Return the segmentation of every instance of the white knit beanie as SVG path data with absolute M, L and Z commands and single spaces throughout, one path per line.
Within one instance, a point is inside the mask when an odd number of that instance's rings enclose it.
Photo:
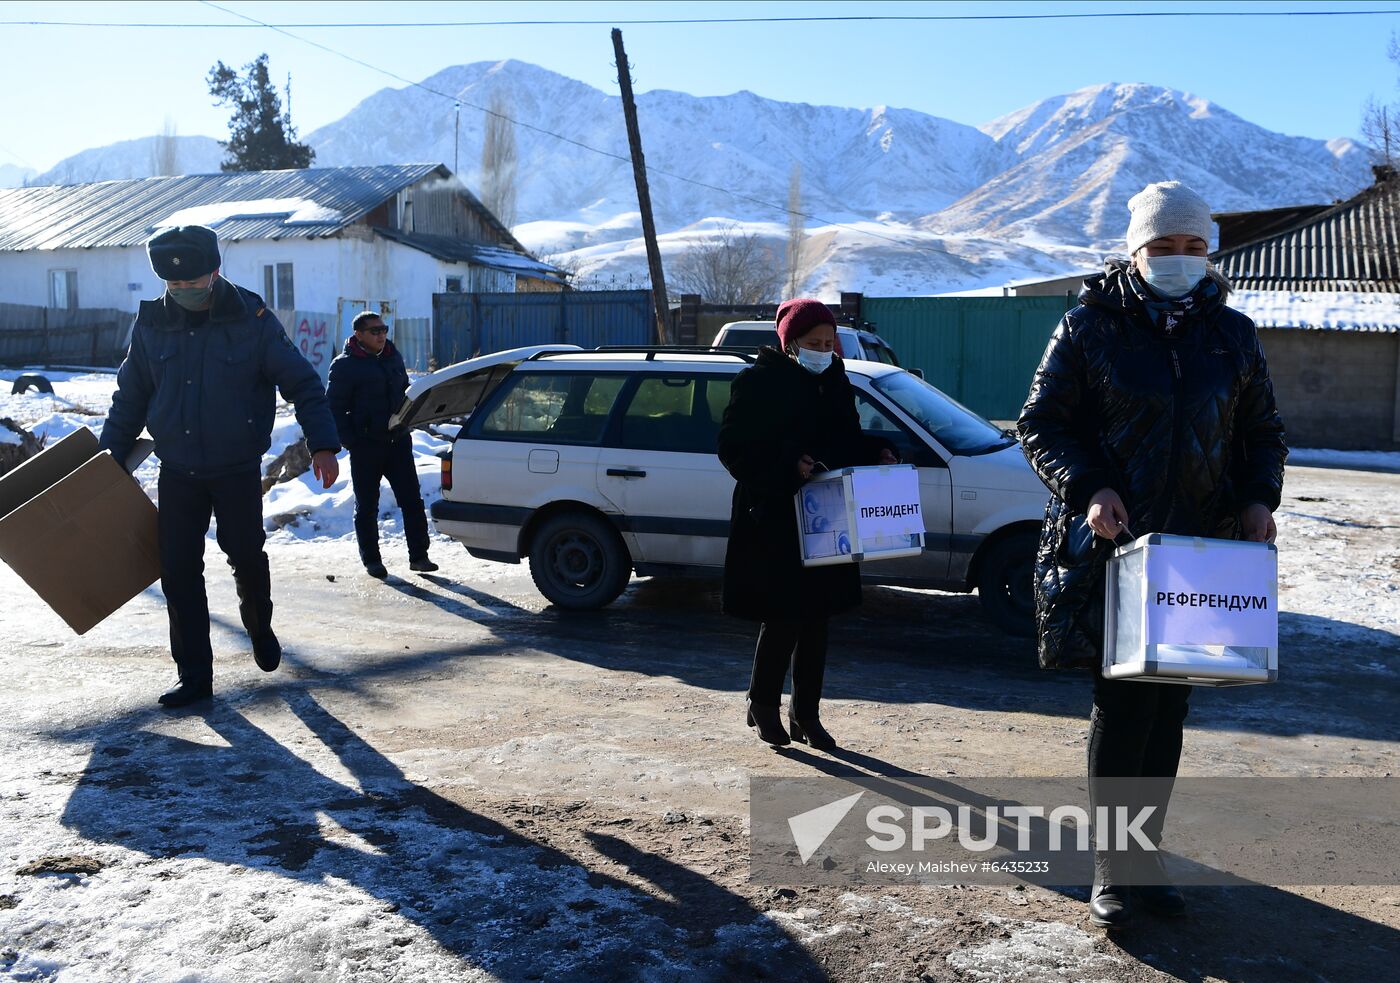
M 1140 247 L 1160 237 L 1180 234 L 1196 236 L 1210 244 L 1212 231 L 1212 222 L 1209 206 L 1198 194 L 1180 182 L 1169 181 L 1150 184 L 1128 201 L 1131 218 L 1126 237 L 1129 256 L 1135 254 Z

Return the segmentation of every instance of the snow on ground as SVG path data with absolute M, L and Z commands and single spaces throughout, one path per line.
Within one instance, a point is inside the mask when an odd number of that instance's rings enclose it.
M 1357 451 L 1305 448 L 1290 448 L 1287 465 L 1340 468 L 1400 473 L 1400 452 Z
M 84 426 L 99 435 L 116 386 L 114 373 L 92 372 L 87 373 L 26 369 L 41 372 L 54 385 L 53 395 L 31 391 L 11 396 L 8 385 L 0 384 L 0 417 L 7 417 L 51 443 Z M 264 517 L 271 542 L 322 540 L 353 536 L 354 498 L 347 455 L 341 452 L 339 479 L 327 490 L 308 473 L 275 486 L 264 496 Z M 441 494 L 439 452 L 449 448 L 449 443 L 417 430 L 413 434 L 416 464 L 425 505 Z M 290 445 L 302 437 L 291 406 L 279 401 L 271 444 L 262 461 L 263 472 Z M 403 534 L 399 511 L 386 482 L 381 487 L 382 537 L 392 538 Z M 159 461 L 152 455 L 133 474 L 153 500 L 157 500 Z M 0 439 L 10 432 L 0 427 Z

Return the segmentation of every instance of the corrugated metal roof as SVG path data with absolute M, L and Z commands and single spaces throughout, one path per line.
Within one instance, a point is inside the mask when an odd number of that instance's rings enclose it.
M 301 238 L 325 237 L 356 221 L 396 192 L 436 172 L 448 177 L 449 171 L 440 164 L 406 164 L 174 176 L 73 185 L 0 190 L 0 251 L 142 245 L 174 212 L 198 206 L 272 199 L 304 199 L 340 213 L 338 221 L 288 223 L 286 214 L 227 218 L 216 229 L 221 240 Z
M 1353 198 L 1272 235 L 1219 252 L 1212 259 L 1237 289 L 1285 291 L 1400 292 L 1400 189 L 1400 183 L 1393 179 L 1371 186 Z
M 501 246 L 473 242 L 448 236 L 409 232 L 384 228 L 375 228 L 377 234 L 420 250 L 439 259 L 454 262 L 463 262 L 511 273 L 564 282 L 559 269 L 526 255 Z

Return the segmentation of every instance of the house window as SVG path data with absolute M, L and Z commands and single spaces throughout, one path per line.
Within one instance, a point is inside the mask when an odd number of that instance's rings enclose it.
M 460 276 L 451 276 L 446 278 L 446 284 L 445 288 L 447 293 L 463 293 L 463 278 Z
M 49 270 L 49 308 L 74 309 L 78 308 L 76 270 L 70 269 Z
M 264 285 L 263 299 L 269 306 L 279 310 L 291 310 L 295 308 L 295 299 L 293 277 L 293 265 L 289 263 L 265 264 L 263 268 Z

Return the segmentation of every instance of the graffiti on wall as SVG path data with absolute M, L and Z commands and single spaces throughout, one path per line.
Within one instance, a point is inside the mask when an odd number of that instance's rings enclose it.
M 327 377 L 329 365 L 335 354 L 334 340 L 326 317 L 315 314 L 303 314 L 298 311 L 293 341 L 307 360 L 323 379 Z

